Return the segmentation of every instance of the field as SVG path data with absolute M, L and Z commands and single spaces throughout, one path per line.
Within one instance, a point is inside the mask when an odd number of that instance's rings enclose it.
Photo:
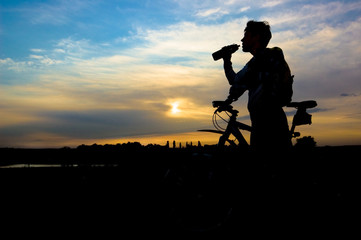
M 91 146 L 80 146 L 74 149 L 69 148 L 55 149 L 1 149 L 0 173 L 2 217 L 4 221 L 3 228 L 20 230 L 32 234 L 41 234 L 49 230 L 58 236 L 78 235 L 106 238 L 112 236 L 141 235 L 165 237 L 170 240 L 180 236 L 185 238 L 190 236 L 205 237 L 245 236 L 249 233 L 255 236 L 278 236 L 285 235 L 293 237 L 310 234 L 344 234 L 352 232 L 358 224 L 353 219 L 358 216 L 360 184 L 359 174 L 361 146 L 301 148 L 295 149 L 284 158 L 265 153 L 257 156 L 233 149 L 219 151 L 213 146 L 178 148 L 172 148 L 161 146 L 142 146 L 135 142 L 121 145 Z

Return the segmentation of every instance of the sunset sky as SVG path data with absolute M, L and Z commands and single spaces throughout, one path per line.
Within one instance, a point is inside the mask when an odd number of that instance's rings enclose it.
M 229 85 L 224 75 L 222 61 L 213 61 L 211 54 L 222 47 L 234 43 L 240 43 L 247 20 L 265 20 L 270 23 L 273 36 L 268 47 L 278 46 L 282 48 L 295 78 L 293 101 L 315 99 L 318 103 L 317 108 L 312 109 L 313 125 L 299 127 L 302 136 L 313 136 L 318 146 L 331 145 L 352 145 L 361 143 L 361 1 L 253 0 L 102 0 L 48 0 L 36 1 L 0 0 L 0 147 L 75 147 L 81 144 L 99 144 L 138 141 L 144 144 L 153 143 L 164 144 L 168 141 L 200 141 L 204 143 L 215 143 L 219 136 L 208 133 L 199 133 L 198 129 L 212 129 L 212 100 L 223 100 L 228 96 Z M 237 51 L 232 58 L 234 70 L 239 72 L 252 56 L 248 53 Z M 250 123 L 246 106 L 248 97 L 246 93 L 234 106 L 240 111 L 239 120 Z M 285 108 L 291 125 L 293 109 Z

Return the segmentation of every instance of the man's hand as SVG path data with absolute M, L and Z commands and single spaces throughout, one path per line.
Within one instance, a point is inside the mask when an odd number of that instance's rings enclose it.
M 231 62 L 231 58 L 232 54 L 230 52 L 226 52 L 223 56 L 223 59 L 225 63 Z
M 230 96 L 224 101 L 224 105 L 230 105 L 233 101 L 234 100 L 230 98 Z
M 223 57 L 223 59 L 226 63 L 226 61 L 230 61 L 231 59 L 232 54 L 238 50 L 240 46 L 241 45 L 233 44 L 231 45 L 229 45 L 222 48 L 223 52 L 224 52 Z

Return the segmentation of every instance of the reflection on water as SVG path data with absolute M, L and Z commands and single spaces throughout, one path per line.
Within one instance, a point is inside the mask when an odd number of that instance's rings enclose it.
M 62 167 L 64 165 L 58 164 L 11 164 L 13 165 L 0 166 L 0 168 L 43 168 L 56 167 L 54 168 L 58 167 Z
M 0 166 L 0 168 L 52 168 L 71 167 L 116 167 L 119 165 L 117 164 L 88 164 L 84 165 L 80 164 L 65 164 L 67 165 L 59 164 L 14 164 L 10 165 Z

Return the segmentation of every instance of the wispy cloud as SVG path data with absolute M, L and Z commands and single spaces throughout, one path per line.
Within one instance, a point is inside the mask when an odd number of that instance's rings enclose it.
M 359 96 L 359 94 L 351 93 L 341 93 L 340 96 L 343 97 L 354 97 Z
M 232 0 L 227 1 L 219 0 L 183 0 L 181 1 L 176 1 L 179 5 L 179 6 L 185 10 L 194 9 L 194 15 L 197 17 L 204 17 L 213 20 L 217 20 L 225 16 L 233 14 L 235 16 L 240 13 L 243 13 L 249 10 L 269 9 L 277 6 L 278 7 L 282 5 L 287 4 L 290 0 L 276 0 L 272 1 L 254 0 L 244 0 L 240 1 Z
M 24 72 L 30 69 L 30 68 L 33 64 L 33 62 L 31 61 L 15 61 L 11 58 L 7 58 L 3 59 L 0 59 L 0 69 L 5 70 L 9 70 L 17 72 Z M 3 78 L 1 82 L 6 81 Z
M 196 13 L 196 16 L 201 17 L 207 17 L 218 18 L 228 14 L 229 12 L 220 8 L 212 8 L 214 9 L 201 10 Z
M 267 1 L 260 6 L 265 7 L 267 8 L 270 7 L 274 7 L 281 4 L 285 2 L 286 1 L 278 0 L 271 0 Z
M 93 5 L 94 1 L 66 0 L 61 1 L 57 0 L 56 1 L 41 3 L 31 3 L 26 7 L 16 10 L 23 12 L 30 20 L 34 24 L 44 24 L 61 25 L 70 23 L 75 15 L 79 13 L 82 10 L 87 8 L 91 5 Z
M 44 52 L 44 50 L 42 49 L 30 49 L 31 52 L 38 53 Z
M 343 18 L 345 14 L 351 11 L 359 11 L 361 8 L 361 1 L 344 3 L 336 1 L 330 1 L 332 2 L 321 3 L 307 4 L 283 9 L 275 14 L 274 12 L 265 14 L 261 19 L 267 19 L 272 25 L 277 27 L 288 28 L 292 25 L 297 28 L 295 30 L 302 28 L 306 30 L 312 30 L 320 24 L 334 24 L 339 18 Z M 308 34 L 305 31 L 304 34 Z
M 239 13 L 242 13 L 247 11 L 251 8 L 248 6 L 244 7 L 242 7 L 239 9 Z

